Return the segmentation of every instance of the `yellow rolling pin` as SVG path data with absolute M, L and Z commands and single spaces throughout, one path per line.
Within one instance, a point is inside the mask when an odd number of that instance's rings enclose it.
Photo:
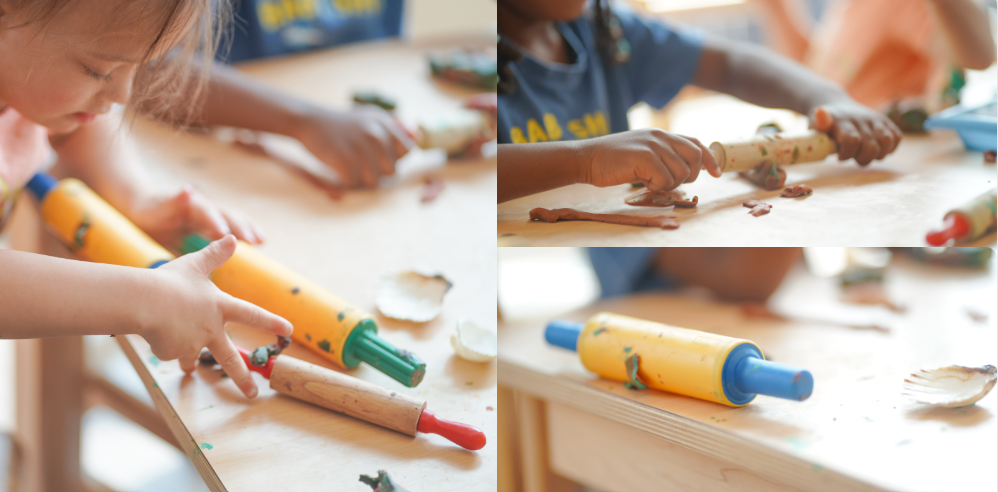
M 582 363 L 589 370 L 607 378 L 622 381 L 632 389 L 652 388 L 736 407 L 748 404 L 759 394 L 793 400 L 802 401 L 810 397 L 813 387 L 813 378 L 807 370 L 765 360 L 758 346 L 749 341 L 604 312 L 595 315 L 584 324 L 565 320 L 552 320 L 546 328 L 545 337 L 548 343 L 578 352 Z
M 415 354 L 395 347 L 377 335 L 377 326 L 371 316 L 262 254 L 246 243 L 240 241 L 234 254 L 227 262 L 213 272 L 211 277 L 218 287 L 229 294 L 257 305 L 290 321 L 295 328 L 293 339 L 342 367 L 352 368 L 364 361 L 410 388 L 418 385 L 425 373 L 425 363 Z M 89 261 L 142 268 L 155 268 L 175 258 L 81 182 L 74 179 L 57 180 L 46 173 L 42 172 L 35 175 L 26 186 L 39 200 L 42 217 L 54 234 L 76 254 Z M 184 239 L 181 249 L 184 254 L 202 249 L 210 242 L 201 236 L 193 235 Z

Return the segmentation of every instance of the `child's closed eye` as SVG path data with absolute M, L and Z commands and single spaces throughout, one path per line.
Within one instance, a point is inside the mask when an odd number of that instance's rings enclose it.
M 103 81 L 109 79 L 111 75 L 111 73 L 103 74 L 91 68 L 86 65 L 81 63 L 81 67 L 83 68 L 84 73 L 93 78 L 99 81 Z

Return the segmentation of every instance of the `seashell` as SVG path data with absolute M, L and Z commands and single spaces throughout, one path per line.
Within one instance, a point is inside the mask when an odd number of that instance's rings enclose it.
M 497 357 L 497 334 L 493 331 L 482 327 L 469 320 L 461 318 L 458 322 L 455 330 L 450 339 L 452 345 L 457 355 L 466 360 L 474 362 L 489 362 Z
M 959 407 L 973 404 L 988 394 L 994 387 L 998 379 L 996 367 L 991 365 L 987 365 L 978 368 L 953 365 L 932 370 L 920 370 L 905 379 L 902 395 L 907 396 L 916 402 L 945 407 Z
M 444 296 L 453 285 L 440 274 L 431 276 L 413 271 L 406 271 L 389 275 L 383 278 L 379 285 L 375 302 L 380 312 L 384 315 L 391 318 L 409 321 L 422 322 L 430 321 L 440 313 Z

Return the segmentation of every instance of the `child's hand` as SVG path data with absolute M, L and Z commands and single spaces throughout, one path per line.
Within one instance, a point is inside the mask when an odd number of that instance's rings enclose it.
M 207 277 L 210 272 L 228 260 L 235 251 L 236 241 L 230 234 L 201 250 L 181 257 L 150 272 L 154 279 L 154 286 L 147 293 L 151 298 L 139 332 L 150 345 L 154 355 L 162 360 L 179 359 L 180 366 L 188 375 L 195 370 L 199 352 L 206 346 L 228 375 L 249 399 L 257 396 L 257 389 L 243 360 L 224 330 L 225 323 L 232 322 L 288 337 L 292 332 L 292 326 L 288 321 L 252 304 L 235 298 L 217 288 Z
M 338 172 L 345 187 L 350 188 L 366 187 L 370 188 L 377 187 L 379 176 L 395 174 L 395 162 L 406 154 L 415 144 L 406 129 L 386 111 L 373 106 L 360 106 L 349 111 L 339 112 L 320 110 L 307 117 L 295 136 L 314 156 Z
M 854 102 L 832 104 L 816 107 L 810 114 L 810 127 L 829 134 L 838 143 L 839 149 L 838 155 L 841 162 L 853 157 L 862 166 L 867 165 L 875 159 L 880 160 L 895 150 L 903 137 L 901 132 L 892 121 L 883 114 Z
M 173 196 L 167 195 L 147 198 L 132 208 L 130 215 L 131 220 L 160 244 L 167 245 L 177 245 L 183 236 L 192 232 L 197 232 L 211 239 L 218 239 L 227 234 L 234 234 L 237 238 L 252 244 L 260 244 L 266 239 L 260 227 L 242 212 L 215 204 L 196 191 L 190 185 L 186 185 Z
M 680 136 L 658 129 L 644 129 L 618 133 L 583 141 L 583 148 L 587 149 L 587 155 L 583 162 L 579 181 L 601 187 L 628 183 L 641 182 L 652 191 L 672 190 L 685 182 L 695 182 L 702 167 L 715 177 L 720 177 L 721 171 L 713 153 L 696 138 Z

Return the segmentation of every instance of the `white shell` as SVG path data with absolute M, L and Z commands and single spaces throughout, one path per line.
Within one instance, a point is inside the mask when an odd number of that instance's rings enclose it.
M 497 333 L 481 327 L 469 320 L 461 318 L 458 322 L 455 330 L 450 339 L 456 354 L 463 359 L 475 362 L 489 362 L 497 357 Z
M 380 282 L 376 297 L 376 304 L 380 312 L 388 317 L 396 319 L 419 322 L 427 322 L 439 315 L 445 294 L 453 285 L 441 275 L 428 276 L 414 271 L 405 271 L 386 276 Z
M 975 368 L 954 365 L 932 370 L 921 370 L 913 374 L 905 380 L 903 396 L 907 396 L 917 402 L 932 405 L 947 407 L 958 407 L 970 405 L 981 399 L 993 389 L 996 383 L 996 367 L 991 365 Z

